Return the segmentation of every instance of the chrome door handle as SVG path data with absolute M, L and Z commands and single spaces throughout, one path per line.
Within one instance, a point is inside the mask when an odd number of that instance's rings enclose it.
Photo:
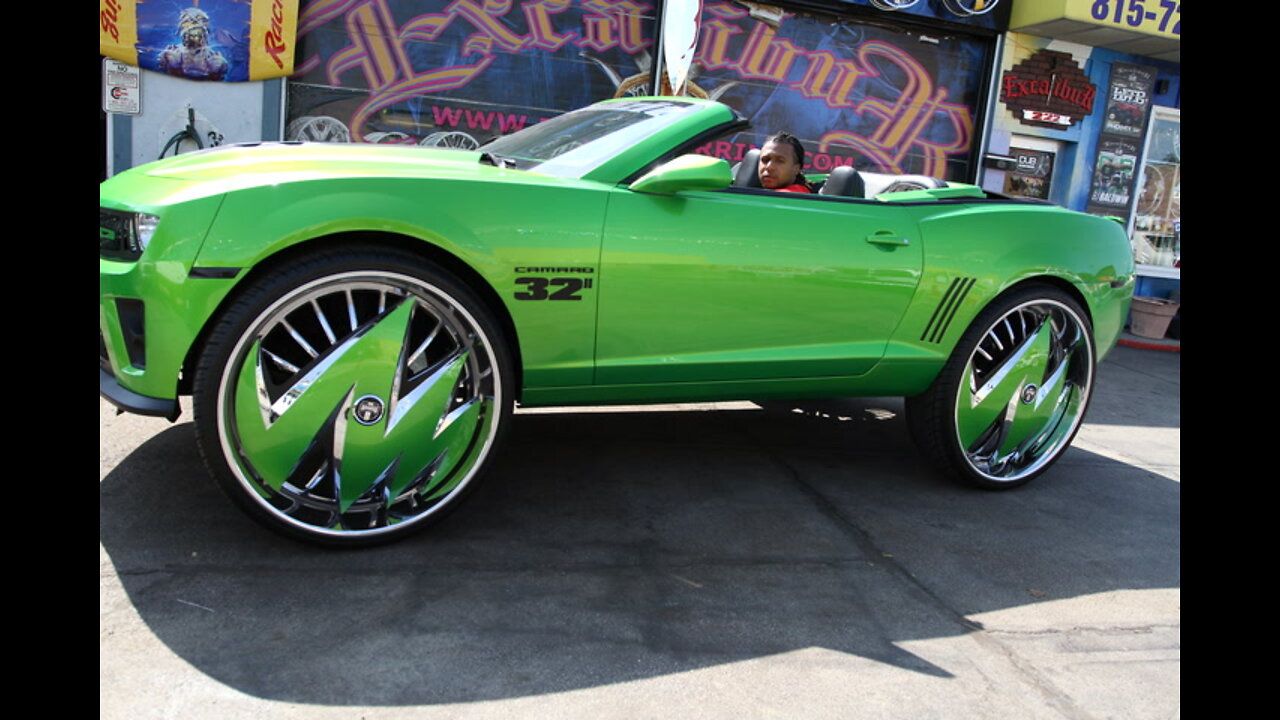
M 866 237 L 868 243 L 893 246 L 907 246 L 910 242 L 909 238 L 900 235 L 889 231 L 881 231 Z

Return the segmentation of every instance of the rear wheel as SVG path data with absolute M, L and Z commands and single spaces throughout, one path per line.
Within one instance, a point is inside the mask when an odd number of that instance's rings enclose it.
M 459 503 L 489 461 L 512 410 L 511 364 L 496 322 L 475 295 L 448 274 L 407 253 L 351 249 L 320 253 L 257 280 L 218 320 L 197 370 L 194 391 L 196 427 L 203 456 L 221 487 L 256 520 L 285 535 L 329 545 L 365 545 L 399 538 L 422 527 Z
M 1083 420 L 1092 392 L 1096 356 L 1090 323 L 1077 301 L 1058 289 L 1039 285 L 1023 288 L 998 299 L 979 316 L 961 338 L 938 378 L 924 395 L 907 399 L 908 424 L 917 443 L 932 461 L 957 477 L 984 488 L 1001 489 L 1020 486 L 1047 470 L 1066 450 Z

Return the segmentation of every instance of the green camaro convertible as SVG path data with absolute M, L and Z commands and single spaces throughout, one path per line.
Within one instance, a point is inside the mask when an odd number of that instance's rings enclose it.
M 747 124 L 726 105 L 690 98 L 611 100 L 549 120 L 471 151 L 372 145 L 261 143 L 182 155 L 123 172 L 100 185 L 100 395 L 126 411 L 177 418 L 179 395 L 192 394 L 198 445 L 217 483 L 250 515 L 279 532 L 324 544 L 359 545 L 403 537 L 456 506 L 496 455 L 515 402 L 528 406 L 810 397 L 905 396 L 911 434 L 940 469 L 984 488 L 1013 488 L 1044 472 L 1066 450 L 1087 411 L 1097 361 L 1112 347 L 1125 322 L 1135 276 L 1129 244 L 1119 223 L 921 176 L 893 176 L 836 168 L 810 196 L 761 189 L 752 153 L 737 166 L 693 151 Z

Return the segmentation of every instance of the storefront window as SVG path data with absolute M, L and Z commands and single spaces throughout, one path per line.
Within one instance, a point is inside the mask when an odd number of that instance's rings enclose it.
M 975 126 L 982 114 L 982 88 L 991 60 L 991 41 L 979 37 L 891 23 L 893 12 L 874 24 L 859 19 L 748 2 L 707 2 L 703 3 L 702 24 L 690 82 L 691 94 L 721 100 L 752 120 L 752 129 L 699 150 L 735 163 L 752 147 L 759 147 L 770 133 L 785 130 L 798 137 L 806 148 L 805 172 L 824 174 L 841 165 L 882 173 L 915 173 L 968 182 L 974 177 Z
M 1131 238 L 1140 273 L 1162 277 L 1180 277 L 1180 111 L 1175 108 L 1155 107 L 1150 131 L 1147 136 L 1148 143 L 1142 177 L 1142 187 L 1135 214 Z
M 298 70 L 289 82 L 286 140 L 386 143 L 469 149 L 560 114 L 604 99 L 648 92 L 651 75 L 655 4 L 630 0 L 530 0 L 494 2 L 435 0 L 368 0 L 341 2 L 313 0 L 302 4 L 296 53 Z

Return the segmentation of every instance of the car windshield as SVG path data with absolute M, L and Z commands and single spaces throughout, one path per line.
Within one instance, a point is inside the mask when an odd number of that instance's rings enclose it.
M 616 103 L 573 111 L 553 118 L 510 135 L 494 139 L 479 149 L 501 162 L 508 162 L 520 169 L 573 178 L 581 177 L 632 145 L 686 113 L 696 112 L 697 106 L 687 102 L 648 100 Z

